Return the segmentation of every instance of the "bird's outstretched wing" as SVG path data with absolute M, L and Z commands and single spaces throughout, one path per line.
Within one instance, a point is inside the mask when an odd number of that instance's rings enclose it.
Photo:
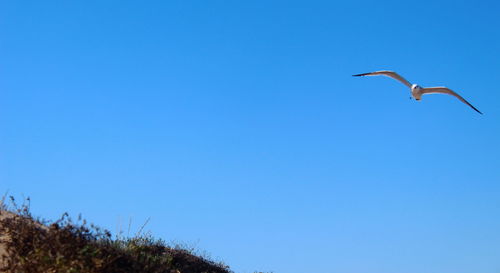
M 477 112 L 481 114 L 483 114 L 482 113 L 462 97 L 458 94 L 450 89 L 445 87 L 430 87 L 428 88 L 424 88 L 421 90 L 422 94 L 431 94 L 435 93 L 448 94 L 454 96 L 464 103 L 471 107 L 473 109 Z
M 352 76 L 371 76 L 382 75 L 390 77 L 399 81 L 406 85 L 407 87 L 411 88 L 412 84 L 395 72 L 391 71 L 387 71 L 386 70 L 382 71 L 378 71 L 367 73 L 357 74 Z

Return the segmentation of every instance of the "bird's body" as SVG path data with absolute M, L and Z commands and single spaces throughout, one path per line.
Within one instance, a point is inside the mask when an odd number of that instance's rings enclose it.
M 421 98 L 423 94 L 422 89 L 423 91 L 423 88 L 416 84 L 413 84 L 411 87 L 411 94 L 414 99 L 418 101 L 422 99 Z
M 422 95 L 427 94 L 439 93 L 444 94 L 448 94 L 453 96 L 457 98 L 461 101 L 469 106 L 477 112 L 483 114 L 468 102 L 462 97 L 458 94 L 450 89 L 445 87 L 430 87 L 424 88 L 416 84 L 412 84 L 395 72 L 389 71 L 383 70 L 385 71 L 377 71 L 373 72 L 354 75 L 352 76 L 372 76 L 381 75 L 385 76 L 390 77 L 399 81 L 405 85 L 410 88 L 411 95 L 415 100 L 420 101 L 422 97 Z

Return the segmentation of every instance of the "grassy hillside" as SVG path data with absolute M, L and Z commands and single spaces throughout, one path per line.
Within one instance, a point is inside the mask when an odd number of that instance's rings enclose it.
M 52 222 L 33 218 L 29 210 L 29 200 L 20 206 L 16 205 L 13 198 L 11 198 L 12 205 L 6 206 L 4 201 L 0 205 L 0 253 L 3 257 L 0 261 L 0 272 L 18 272 L 45 273 L 49 272 L 114 273 L 128 272 L 155 273 L 202 273 L 230 273 L 229 267 L 196 255 L 191 251 L 166 245 L 163 241 L 144 235 L 139 235 L 131 238 L 113 239 L 109 231 L 103 230 L 92 224 L 88 225 L 85 220 L 79 219 L 74 223 L 66 213 L 58 221 Z

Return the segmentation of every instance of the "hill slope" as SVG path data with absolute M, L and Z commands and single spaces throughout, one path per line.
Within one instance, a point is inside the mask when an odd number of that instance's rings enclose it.
M 34 273 L 59 272 L 93 272 L 112 273 L 116 272 L 187 273 L 227 273 L 231 272 L 228 267 L 220 263 L 216 263 L 195 255 L 188 250 L 169 247 L 159 240 L 146 236 L 122 239 L 112 239 L 110 233 L 93 225 L 88 226 L 83 219 L 77 224 L 73 223 L 66 214 L 56 221 L 51 223 L 34 219 L 26 208 L 19 210 L 6 210 L 4 206 L 0 211 L 0 272 L 30 272 Z

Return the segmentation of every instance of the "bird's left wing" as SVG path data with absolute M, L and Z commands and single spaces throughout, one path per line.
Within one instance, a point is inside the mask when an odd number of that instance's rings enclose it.
M 464 103 L 471 107 L 473 109 L 477 112 L 481 114 L 483 114 L 482 113 L 462 97 L 458 94 L 450 89 L 445 87 L 430 87 L 428 88 L 424 88 L 421 90 L 422 94 L 431 94 L 435 93 L 448 94 L 454 96 Z
M 395 72 L 394 71 L 382 70 L 383 71 L 378 71 L 366 73 L 358 74 L 352 76 L 358 77 L 361 76 L 372 76 L 381 75 L 389 77 L 399 81 L 408 87 L 411 88 L 411 83 L 409 82 L 404 78 Z

